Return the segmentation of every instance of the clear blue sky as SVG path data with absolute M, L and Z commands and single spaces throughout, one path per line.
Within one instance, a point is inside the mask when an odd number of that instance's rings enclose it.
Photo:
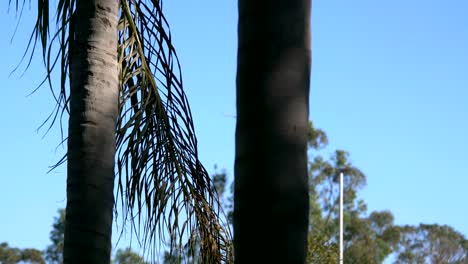
M 461 0 L 433 1 L 429 0 L 357 1 L 314 1 L 312 21 L 313 41 L 313 59 L 310 100 L 310 116 L 316 126 L 325 130 L 330 140 L 329 153 L 338 148 L 349 151 L 353 163 L 367 174 L 368 185 L 360 194 L 372 210 L 392 210 L 397 224 L 437 223 L 450 225 L 468 236 L 468 208 L 466 195 L 468 184 L 468 123 L 468 2 Z M 2 95 L 3 101 L 0 106 L 3 117 L 0 133 L 0 162 L 2 175 L 0 179 L 0 241 L 6 241 L 14 246 L 44 248 L 49 242 L 48 237 L 50 226 L 58 208 L 65 206 L 65 166 L 47 175 L 48 167 L 60 158 L 65 150 L 56 147 L 61 139 L 57 126 L 43 139 L 44 130 L 35 131 L 52 109 L 53 102 L 46 86 L 33 95 L 25 97 L 38 83 L 43 73 L 40 60 L 36 60 L 24 77 L 8 75 L 20 59 L 33 24 L 34 10 L 25 13 L 14 43 L 10 44 L 15 24 L 15 13 L 6 14 L 6 2 L 1 15 L 2 31 L 1 48 L 4 52 L 1 65 Z M 236 41 L 237 9 L 236 1 L 192 1 L 166 0 L 165 7 L 183 69 L 184 81 L 191 104 L 198 136 L 201 159 L 211 173 L 215 163 L 220 168 L 226 168 L 232 178 L 234 153 Z

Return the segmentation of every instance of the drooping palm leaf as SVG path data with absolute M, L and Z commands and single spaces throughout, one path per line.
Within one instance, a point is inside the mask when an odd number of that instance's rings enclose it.
M 158 0 L 120 0 L 120 18 L 118 31 L 119 47 L 116 55 L 119 61 L 120 73 L 120 115 L 116 130 L 117 147 L 116 156 L 118 184 L 117 193 L 123 212 L 123 220 L 129 220 L 146 248 L 160 245 L 166 234 L 170 237 L 171 249 L 182 252 L 183 248 L 193 248 L 194 243 L 200 247 L 200 256 L 203 263 L 232 262 L 231 238 L 228 227 L 220 219 L 221 209 L 209 176 L 198 158 L 197 143 L 190 108 L 183 89 L 180 65 L 172 43 L 168 24 L 162 12 L 162 3 Z M 30 42 L 33 52 L 38 40 L 42 46 L 42 54 L 47 72 L 45 79 L 49 84 L 57 102 L 56 114 L 51 115 L 51 123 L 68 111 L 69 96 L 67 92 L 67 79 L 70 60 L 69 51 L 73 49 L 75 0 L 59 0 L 57 10 L 56 33 L 49 39 L 49 0 L 38 0 L 38 18 Z M 51 75 L 58 62 L 61 79 L 58 95 L 55 95 L 52 85 Z M 188 250 L 192 254 L 196 254 L 194 250 Z
M 162 13 L 160 1 L 122 1 L 122 12 L 119 27 L 119 51 L 121 90 L 121 118 L 118 125 L 117 141 L 119 150 L 118 155 L 119 192 L 122 196 L 122 204 L 132 216 L 136 214 L 138 223 L 144 213 L 146 218 L 142 221 L 144 228 L 145 241 L 157 241 L 163 230 L 168 230 L 172 238 L 176 237 L 178 245 L 185 245 L 196 239 L 200 246 L 202 263 L 218 263 L 230 256 L 230 242 L 228 229 L 218 220 L 219 208 L 217 198 L 207 173 L 198 159 L 197 145 L 191 113 L 183 88 L 179 62 L 172 44 L 168 24 Z

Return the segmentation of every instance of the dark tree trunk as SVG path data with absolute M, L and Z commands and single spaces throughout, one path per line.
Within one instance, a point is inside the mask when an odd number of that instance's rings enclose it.
M 310 33 L 310 20 L 311 0 L 239 0 L 237 95 L 237 113 L 236 136 L 234 230 L 235 263 L 306 263 L 309 201 L 308 196 L 306 145 L 308 128 L 309 90 L 311 60 Z
M 71 92 L 68 149 L 67 201 L 64 249 L 64 263 L 97 264 L 110 263 L 112 222 L 114 201 L 113 190 L 114 176 L 115 132 L 118 109 L 118 78 L 117 55 L 117 42 L 118 0 L 78 0 L 75 15 L 75 37 L 71 47 L 70 78 L 70 88 Z

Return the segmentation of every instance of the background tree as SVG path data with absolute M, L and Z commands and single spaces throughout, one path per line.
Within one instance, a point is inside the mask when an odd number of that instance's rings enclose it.
M 312 206 L 310 228 L 310 235 L 321 239 L 336 247 L 339 229 L 339 189 L 338 176 L 342 171 L 344 175 L 344 221 L 345 225 L 344 242 L 344 258 L 352 263 L 381 263 L 392 251 L 392 247 L 398 242 L 398 233 L 393 224 L 393 216 L 389 211 L 379 212 L 372 212 L 367 218 L 366 213 L 367 207 L 364 201 L 357 199 L 359 190 L 365 185 L 365 175 L 349 162 L 349 156 L 348 152 L 337 150 L 327 162 L 321 156 L 316 157 L 310 166 L 311 172 L 311 199 L 317 199 L 311 201 Z
M 319 202 L 320 198 L 313 182 L 310 178 L 312 162 L 310 161 L 315 152 L 327 146 L 328 144 L 328 138 L 325 132 L 319 128 L 315 128 L 312 121 L 309 121 L 308 126 L 308 152 L 309 160 L 308 164 L 309 174 L 309 218 L 308 241 L 307 263 L 337 263 L 339 259 L 338 250 L 338 244 L 334 241 L 330 240 L 330 236 L 325 234 L 325 222 L 322 215 L 322 209 Z
M 382 263 L 386 257 L 391 254 L 398 241 L 399 235 L 398 229 L 393 225 L 393 215 L 387 211 L 381 212 L 372 212 L 370 216 L 365 218 L 351 217 L 347 224 L 344 238 L 346 242 L 344 255 L 347 262 L 354 263 Z
M 48 263 L 59 264 L 63 264 L 63 247 L 64 243 L 65 223 L 65 209 L 59 209 L 58 211 L 59 217 L 54 217 L 54 221 L 52 226 L 52 230 L 50 232 L 50 239 L 52 244 L 47 247 L 45 251 L 45 258 Z
M 209 178 L 198 158 L 197 146 L 190 109 L 182 85 L 180 66 L 171 39 L 167 21 L 162 13 L 162 3 L 158 0 L 145 1 L 85 0 L 59 0 L 56 4 L 56 32 L 50 35 L 50 1 L 38 0 L 38 17 L 29 47 L 35 48 L 38 41 L 42 48 L 42 57 L 47 70 L 46 81 L 52 86 L 52 71 L 57 64 L 60 74 L 60 90 L 53 96 L 57 101 L 57 112 L 51 116 L 52 122 L 69 112 L 68 149 L 63 161 L 67 160 L 67 201 L 63 259 L 65 263 L 106 263 L 110 262 L 112 221 L 114 205 L 114 168 L 117 164 L 118 188 L 124 214 L 122 220 L 131 219 L 131 224 L 143 231 L 142 242 L 149 247 L 165 235 L 157 230 L 166 230 L 180 239 L 178 245 L 184 246 L 186 234 L 194 234 L 199 238 L 202 258 L 204 262 L 217 262 L 230 258 L 230 236 L 219 222 L 216 209 L 217 200 Z M 17 9 L 21 2 L 24 6 L 25 1 L 15 1 Z
M 0 244 L 0 259 L 1 263 L 10 264 L 19 262 L 21 259 L 21 250 L 17 248 L 13 248 L 9 247 L 8 243 L 4 242 Z
M 358 193 L 366 184 L 366 175 L 351 163 L 349 153 L 342 150 L 335 150 L 328 161 L 318 154 L 319 150 L 327 146 L 328 140 L 325 132 L 314 127 L 310 121 L 309 128 L 309 187 L 310 197 L 309 254 L 309 263 L 332 263 L 338 261 L 339 207 L 339 174 L 344 173 L 344 221 L 345 225 L 344 242 L 344 258 L 351 263 L 381 263 L 392 251 L 398 241 L 398 232 L 393 223 L 393 216 L 390 211 L 374 212 L 366 217 L 367 205 L 363 200 L 358 199 Z
M 34 249 L 26 248 L 28 249 L 11 248 L 8 243 L 0 243 L 0 264 L 16 264 L 22 262 L 22 263 L 39 264 L 45 264 L 41 251 Z
M 63 250 L 65 218 L 65 209 L 58 209 L 58 217 L 54 217 L 52 228 L 50 232 L 50 239 L 52 244 L 48 246 L 44 252 L 45 258 L 48 264 L 62 264 L 63 260 L 62 256 L 63 254 Z M 124 249 L 118 249 L 115 254 L 112 264 L 149 264 L 144 259 L 144 258 L 135 252 L 130 248 L 126 248 Z
M 421 224 L 418 226 L 401 226 L 401 236 L 397 251 L 396 250 L 397 256 L 396 264 L 423 263 L 427 263 L 440 264 L 444 263 L 463 264 L 468 263 L 468 240 L 461 234 L 451 227 L 445 225 L 429 224 Z
M 226 223 L 228 226 L 228 228 L 232 228 L 233 218 L 233 194 L 234 186 L 232 182 L 228 187 L 227 177 L 227 173 L 225 169 L 220 172 L 217 171 L 217 166 L 215 166 L 215 171 L 212 177 L 214 185 L 216 188 L 220 202 L 220 205 L 222 208 L 226 218 Z
M 397 263 L 467 263 L 467 240 L 452 228 L 447 226 L 421 224 L 417 227 L 413 226 L 395 226 L 393 214 L 389 211 L 372 212 L 366 217 L 367 207 L 365 201 L 357 199 L 359 190 L 365 186 L 366 176 L 349 162 L 349 153 L 342 151 L 335 151 L 328 162 L 316 153 L 321 148 L 326 146 L 327 138 L 324 132 L 315 128 L 310 123 L 309 142 L 309 149 L 311 156 L 315 155 L 309 166 L 311 207 L 310 214 L 309 263 L 335 263 L 337 259 L 338 223 L 338 189 L 337 174 L 343 171 L 345 182 L 344 194 L 345 246 L 344 257 L 346 262 L 353 263 L 382 263 L 386 257 L 395 252 L 397 256 Z
M 115 255 L 114 259 L 113 264 L 149 264 L 149 262 L 146 262 L 143 257 L 131 250 L 131 248 L 127 248 L 125 249 L 118 249 Z
M 310 234 L 309 232 L 308 241 L 307 263 L 322 263 L 327 264 L 338 263 L 339 259 L 339 248 L 337 242 L 332 242 L 327 238 L 323 236 L 316 234 Z

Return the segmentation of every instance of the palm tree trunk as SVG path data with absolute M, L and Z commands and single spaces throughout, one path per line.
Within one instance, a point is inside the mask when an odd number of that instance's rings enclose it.
M 308 213 L 309 205 L 307 175 L 307 158 L 306 149 L 308 126 L 309 88 L 311 61 L 310 32 L 310 18 L 311 0 L 239 0 L 237 91 L 237 113 L 236 136 L 234 230 L 235 263 L 305 263 L 307 247 Z
M 111 239 L 114 198 L 113 194 L 114 176 L 115 133 L 118 110 L 117 24 L 118 1 L 114 0 L 77 0 L 76 4 L 75 23 L 71 25 L 75 35 L 69 39 L 73 43 L 70 47 L 71 56 L 70 67 L 70 110 L 68 148 L 68 167 L 66 220 L 64 250 L 64 263 L 78 263 L 97 264 L 110 263 Z

